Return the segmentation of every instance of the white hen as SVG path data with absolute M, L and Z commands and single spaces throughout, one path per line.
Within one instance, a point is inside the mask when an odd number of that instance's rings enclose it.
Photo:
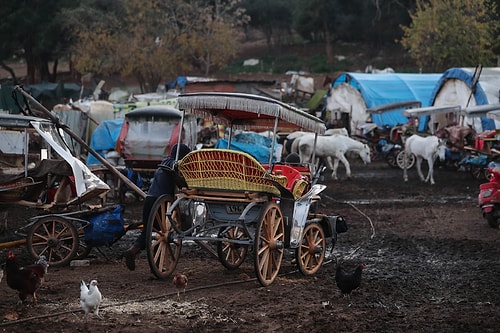
M 99 315 L 99 307 L 102 301 L 102 296 L 97 286 L 97 280 L 92 280 L 87 288 L 86 284 L 82 279 L 80 288 L 81 290 L 80 299 L 80 303 L 81 307 L 85 313 L 84 322 L 87 322 L 88 313 L 93 312 L 97 317 L 101 318 Z

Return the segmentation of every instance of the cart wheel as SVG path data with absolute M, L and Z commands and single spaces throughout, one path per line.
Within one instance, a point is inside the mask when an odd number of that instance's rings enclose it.
M 176 267 L 181 251 L 182 243 L 182 239 L 173 239 L 174 231 L 166 214 L 171 203 L 167 196 L 162 196 L 156 200 L 152 208 L 146 227 L 146 247 L 149 265 L 152 272 L 158 279 L 167 279 Z M 176 208 L 173 213 L 172 218 L 180 229 L 181 228 L 180 213 Z
M 469 166 L 469 172 L 471 175 L 473 179 L 480 180 L 486 180 L 488 177 L 489 172 L 487 168 L 471 166 Z
M 326 251 L 326 244 L 325 235 L 322 227 L 317 223 L 308 223 L 304 229 L 302 240 L 296 251 L 296 258 L 300 272 L 305 275 L 311 275 L 317 272 L 323 262 Z
M 406 156 L 406 152 L 403 150 L 399 152 L 396 157 L 396 162 L 400 169 L 404 169 L 404 160 Z M 414 154 L 411 154 L 407 160 L 407 169 L 408 169 L 412 168 L 415 163 L 415 161 L 416 159 Z
M 61 217 L 55 216 L 47 216 L 37 221 L 32 227 L 28 233 L 27 238 L 27 247 L 28 251 L 34 258 L 38 258 L 42 255 L 46 256 L 49 266 L 60 266 L 67 265 L 74 257 L 77 252 L 79 243 L 78 233 L 74 224 Z
M 254 247 L 255 258 L 254 262 L 257 278 L 262 286 L 270 285 L 278 275 L 284 251 L 284 224 L 281 210 L 277 204 L 273 203 L 269 203 L 265 208 L 258 223 L 255 236 Z
M 73 259 L 78 260 L 84 259 L 87 258 L 90 253 L 92 249 L 92 246 L 87 245 L 84 238 L 84 234 L 80 234 L 79 240 L 79 244 L 77 250 L 77 251 Z
M 231 242 L 221 241 L 217 243 L 217 251 L 220 262 L 229 270 L 234 270 L 238 268 L 243 262 L 246 257 L 248 250 L 248 246 Z M 226 228 L 221 228 L 219 232 L 219 237 L 225 237 L 234 240 L 248 240 L 249 238 L 244 229 L 240 227 L 230 227 Z
M 386 161 L 388 165 L 394 168 L 398 168 L 399 167 L 397 161 L 397 156 L 401 151 L 401 149 L 397 148 L 393 148 L 391 153 L 390 151 L 386 156 Z

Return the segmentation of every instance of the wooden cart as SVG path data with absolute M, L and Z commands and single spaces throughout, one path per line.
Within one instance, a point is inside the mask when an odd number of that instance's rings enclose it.
M 289 248 L 294 251 L 299 270 L 306 275 L 314 274 L 321 266 L 324 260 L 328 239 L 334 245 L 337 237 L 336 224 L 342 222 L 342 217 L 312 212 L 313 203 L 320 199 L 319 194 L 327 187 L 313 182 L 315 171 L 312 166 L 300 166 L 288 165 L 271 160 L 266 164 L 261 164 L 248 153 L 227 149 L 203 149 L 193 151 L 179 161 L 175 172 L 178 176 L 180 189 L 174 201 L 170 202 L 168 197 L 161 197 L 155 202 L 147 224 L 147 253 L 151 270 L 158 278 L 165 279 L 173 273 L 180 257 L 183 241 L 194 241 L 208 250 L 228 269 L 236 269 L 242 264 L 248 253 L 252 253 L 256 277 L 263 286 L 270 285 L 278 275 L 285 249 Z M 208 118 L 234 129 L 254 130 L 259 128 L 274 129 L 275 137 L 278 130 L 307 130 L 319 134 L 324 133 L 325 125 L 317 118 L 281 102 L 255 95 L 223 93 L 194 93 L 179 96 L 179 106 L 182 111 Z

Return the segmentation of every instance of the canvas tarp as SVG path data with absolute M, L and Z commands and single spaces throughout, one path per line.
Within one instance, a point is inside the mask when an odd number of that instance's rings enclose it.
M 451 68 L 445 71 L 442 76 L 438 81 L 431 95 L 431 106 L 454 106 L 469 107 L 477 105 L 496 104 L 500 103 L 500 67 L 494 67 L 492 68 L 484 68 L 476 73 L 480 74 L 477 85 L 474 88 L 474 74 L 477 68 Z M 481 132 L 487 130 L 493 130 L 500 127 L 500 123 L 484 117 L 480 118 L 465 118 L 464 125 L 472 125 L 477 132 Z M 450 119 L 446 119 L 446 114 L 440 114 L 434 117 L 431 121 L 437 129 L 446 126 Z
M 95 151 L 104 158 L 106 152 L 114 150 L 121 130 L 124 119 L 116 119 L 112 120 L 105 120 L 100 123 L 95 130 L 92 135 L 90 146 Z M 88 154 L 87 165 L 92 165 L 101 164 L 101 162 L 91 154 Z
M 380 114 L 374 114 L 370 116 L 366 111 L 367 109 L 385 104 L 412 100 L 421 102 L 422 107 L 429 106 L 433 89 L 440 78 L 442 74 L 421 74 L 399 73 L 373 74 L 347 72 L 340 75 L 332 84 L 326 103 L 327 112 L 337 111 L 351 113 L 351 130 L 355 129 L 364 122 L 371 121 L 381 126 L 387 125 L 392 126 L 407 123 L 407 118 L 402 114 L 404 110 L 395 110 Z

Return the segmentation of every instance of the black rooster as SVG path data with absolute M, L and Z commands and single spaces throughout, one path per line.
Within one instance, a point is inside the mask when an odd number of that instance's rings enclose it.
M 48 265 L 43 255 L 35 264 L 28 265 L 23 267 L 19 267 L 17 258 L 13 252 L 9 250 L 6 264 L 5 265 L 5 269 L 7 284 L 11 289 L 17 290 L 21 302 L 25 301 L 28 295 L 33 296 L 35 306 L 38 303 L 37 292 L 44 280 Z
M 362 272 L 364 268 L 364 264 L 361 263 L 356 269 L 353 274 L 346 274 L 338 264 L 335 277 L 336 284 L 344 296 L 349 296 L 352 290 L 358 288 L 361 282 Z

